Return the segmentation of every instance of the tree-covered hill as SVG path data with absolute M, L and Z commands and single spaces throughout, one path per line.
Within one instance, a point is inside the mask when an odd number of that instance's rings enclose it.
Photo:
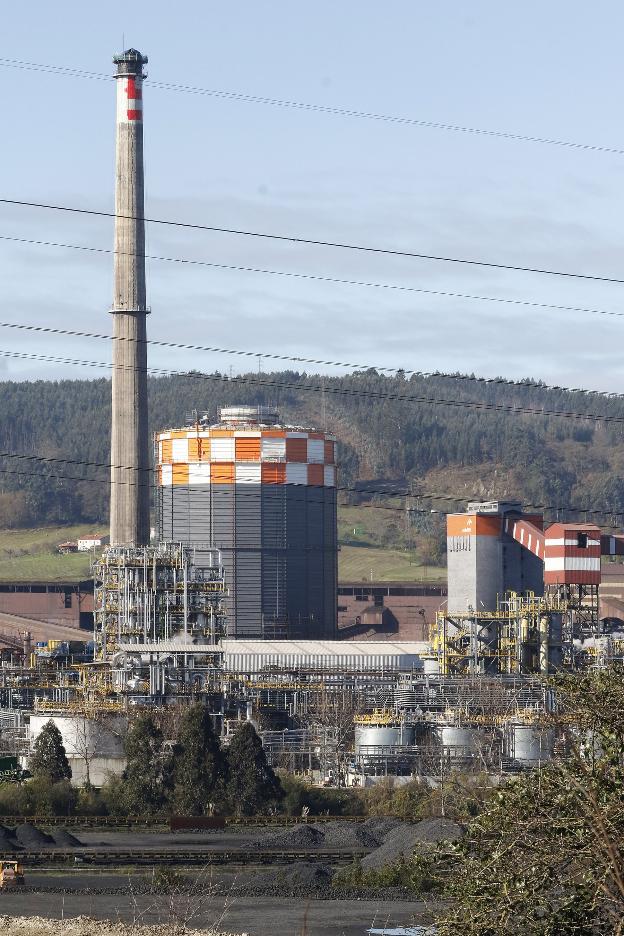
M 462 379 L 385 376 L 372 370 L 339 377 L 281 372 L 228 379 L 219 374 L 150 378 L 150 430 L 182 425 L 193 410 L 215 414 L 220 405 L 235 403 L 267 403 L 279 405 L 284 421 L 332 429 L 340 440 L 341 486 L 387 487 L 410 484 L 414 491 L 456 495 L 462 501 L 473 496 L 517 498 L 526 503 L 604 509 L 607 514 L 624 510 L 624 400 L 600 396 Z M 0 451 L 64 460 L 68 462 L 0 458 L 0 527 L 48 523 L 104 522 L 107 518 L 110 403 L 109 380 L 0 382 Z M 543 411 L 593 414 L 611 418 L 610 422 L 540 415 Z M 534 415 L 507 411 L 511 409 L 533 409 Z M 465 407 L 466 403 L 479 403 L 480 409 Z M 423 502 L 444 509 L 452 505 Z

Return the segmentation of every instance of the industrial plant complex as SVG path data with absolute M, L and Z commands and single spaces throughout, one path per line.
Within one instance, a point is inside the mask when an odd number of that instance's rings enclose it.
M 200 700 L 206 704 L 225 743 L 243 719 L 255 724 L 270 763 L 327 784 L 366 786 L 392 775 L 398 782 L 416 775 L 436 779 L 455 766 L 498 774 L 536 767 L 565 753 L 554 723 L 558 702 L 548 678 L 562 671 L 574 673 L 624 659 L 624 633 L 618 630 L 620 598 L 603 585 L 609 578 L 608 558 L 624 554 L 624 539 L 589 523 L 546 523 L 541 513 L 527 513 L 515 502 L 472 502 L 447 517 L 448 586 L 407 583 L 338 583 L 338 437 L 320 427 L 287 424 L 276 405 L 228 405 L 211 414 L 195 413 L 149 438 L 148 428 L 143 131 L 143 80 L 147 57 L 131 48 L 114 58 L 117 97 L 110 515 L 110 539 L 93 558 L 93 585 L 32 585 L 27 599 L 60 639 L 38 640 L 34 633 L 14 642 L 0 670 L 0 715 L 4 739 L 9 739 L 24 761 L 43 726 L 51 718 L 60 729 L 75 783 L 101 783 L 124 768 L 123 739 L 130 716 L 142 709 Z M 15 614 L 23 607 L 14 588 L 0 588 L 0 609 Z M 93 626 L 86 641 L 68 639 L 67 630 L 85 638 L 85 623 Z

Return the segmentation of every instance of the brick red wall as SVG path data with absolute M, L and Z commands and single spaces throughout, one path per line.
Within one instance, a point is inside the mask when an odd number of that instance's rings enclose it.
M 402 583 L 373 583 L 341 584 L 338 590 L 338 616 L 339 636 L 343 639 L 389 639 L 409 641 L 427 640 L 429 636 L 428 629 L 435 617 L 436 612 L 446 605 L 447 593 L 446 586 L 431 586 Z M 367 625 L 364 612 L 377 602 L 377 608 L 384 609 L 383 624 L 374 629 Z M 358 617 L 361 622 L 358 627 Z
M 81 626 L 92 626 L 93 602 L 93 585 L 89 581 L 80 583 L 34 583 L 30 584 L 14 583 L 0 583 L 0 612 L 17 615 L 39 621 L 49 622 L 77 628 Z

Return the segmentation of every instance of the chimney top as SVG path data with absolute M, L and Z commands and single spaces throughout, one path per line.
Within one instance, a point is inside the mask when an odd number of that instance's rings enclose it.
M 113 63 L 117 65 L 117 75 L 132 75 L 144 77 L 143 67 L 148 61 L 148 57 L 139 52 L 138 50 L 131 48 L 113 57 Z

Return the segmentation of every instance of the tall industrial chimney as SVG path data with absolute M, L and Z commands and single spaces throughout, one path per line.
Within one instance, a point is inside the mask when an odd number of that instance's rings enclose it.
M 142 101 L 143 66 L 149 60 L 134 48 L 115 56 L 117 93 L 115 221 L 114 266 L 113 337 L 111 459 L 110 540 L 112 545 L 142 545 L 149 542 L 149 447 L 147 413 L 147 377 L 145 247 Z

